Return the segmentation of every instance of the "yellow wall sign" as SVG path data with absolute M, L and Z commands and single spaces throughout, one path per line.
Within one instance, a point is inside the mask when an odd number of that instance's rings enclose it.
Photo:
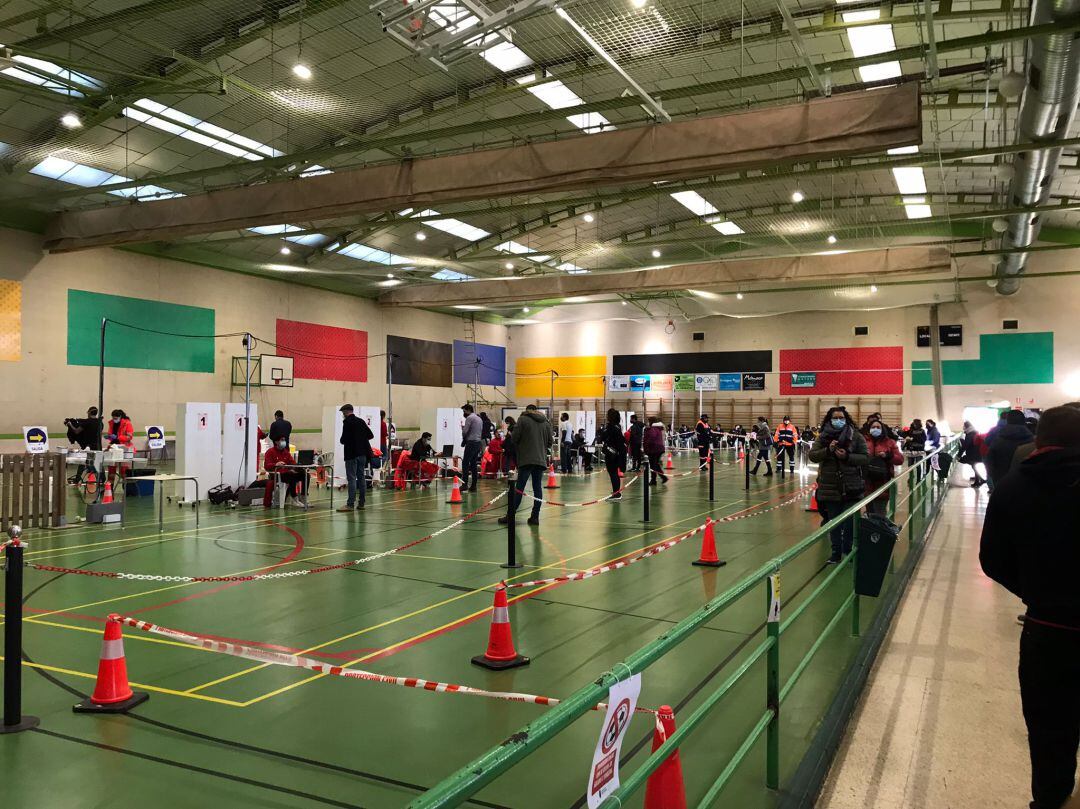
M 515 396 L 520 399 L 547 399 L 552 395 L 551 370 L 555 371 L 554 397 L 558 399 L 569 398 L 601 398 L 605 396 L 604 376 L 607 371 L 607 356 L 581 356 L 577 357 L 537 357 L 517 359 L 515 364 L 516 376 Z
M 17 281 L 0 279 L 0 361 L 19 361 L 21 357 L 21 283 Z

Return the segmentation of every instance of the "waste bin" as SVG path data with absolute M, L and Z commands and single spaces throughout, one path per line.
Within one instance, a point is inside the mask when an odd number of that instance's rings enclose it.
M 878 515 L 872 515 L 861 518 L 859 522 L 855 577 L 855 593 L 862 596 L 877 597 L 880 593 L 895 544 L 900 532 L 900 527 L 886 518 Z

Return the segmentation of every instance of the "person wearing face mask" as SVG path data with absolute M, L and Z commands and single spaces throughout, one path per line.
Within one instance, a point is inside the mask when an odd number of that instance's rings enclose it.
M 756 475 L 762 461 L 764 461 L 766 466 L 766 472 L 764 477 L 772 476 L 773 472 L 771 463 L 770 448 L 773 444 L 773 440 L 769 426 L 765 417 L 759 416 L 755 427 L 757 444 L 757 454 L 755 466 L 750 473 Z
M 908 466 L 916 465 L 925 455 L 927 436 L 920 419 L 914 419 L 904 438 L 903 448 L 908 460 Z M 915 482 L 920 481 L 925 473 L 925 467 L 921 466 L 914 472 Z
M 868 422 L 866 438 L 869 460 L 866 470 L 865 493 L 868 495 L 882 486 L 895 475 L 895 466 L 903 465 L 903 456 L 895 440 L 889 436 L 884 424 L 878 419 Z M 885 516 L 887 512 L 889 493 L 885 490 L 867 506 L 867 513 Z
M 817 504 L 824 524 L 840 514 L 865 495 L 864 470 L 869 461 L 867 443 L 855 426 L 845 408 L 833 407 L 827 412 L 818 437 L 809 453 L 810 461 L 818 464 L 817 487 Z M 845 554 L 851 552 L 853 540 L 853 517 L 845 520 L 831 531 L 832 552 L 828 564 L 838 564 Z
M 291 506 L 308 509 L 307 496 L 307 475 L 305 470 L 294 469 L 295 461 L 288 448 L 288 440 L 281 436 L 264 455 L 264 469 L 270 476 L 272 482 L 275 478 L 286 485 L 286 506 Z M 268 488 L 264 501 L 264 505 L 268 506 L 272 490 Z
M 784 416 L 781 425 L 776 429 L 774 440 L 777 448 L 776 455 L 777 470 L 782 476 L 784 471 L 784 456 L 787 455 L 790 473 L 794 475 L 795 467 L 796 447 L 799 441 L 799 431 L 791 421 L 789 416 Z

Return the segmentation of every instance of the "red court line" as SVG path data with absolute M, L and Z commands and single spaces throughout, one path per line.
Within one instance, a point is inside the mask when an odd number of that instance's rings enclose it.
M 135 615 L 202 598 L 241 584 L 248 584 L 247 580 L 246 581 L 231 582 L 200 592 L 184 596 L 162 603 L 145 607 L 127 612 L 128 615 Z M 264 574 L 272 571 L 295 560 L 303 550 L 305 546 L 304 538 L 298 532 L 291 528 L 275 522 L 270 524 L 288 532 L 294 539 L 294 547 L 287 556 L 277 563 L 258 570 L 254 575 Z

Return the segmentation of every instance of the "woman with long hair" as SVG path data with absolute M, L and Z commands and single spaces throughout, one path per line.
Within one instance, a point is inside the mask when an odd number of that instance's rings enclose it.
M 597 441 L 602 444 L 604 449 L 605 465 L 611 482 L 612 492 L 610 499 L 615 500 L 621 499 L 619 471 L 625 470 L 627 459 L 627 446 L 618 410 L 608 409 L 606 416 L 606 422 L 597 437 Z
M 818 464 L 817 487 L 817 504 L 824 524 L 840 514 L 865 496 L 864 470 L 869 461 L 867 444 L 845 408 L 837 406 L 828 410 L 822 423 L 820 432 L 809 454 L 810 461 Z M 832 551 L 828 563 L 839 564 L 844 554 L 851 553 L 853 541 L 854 517 L 850 517 L 831 530 Z

